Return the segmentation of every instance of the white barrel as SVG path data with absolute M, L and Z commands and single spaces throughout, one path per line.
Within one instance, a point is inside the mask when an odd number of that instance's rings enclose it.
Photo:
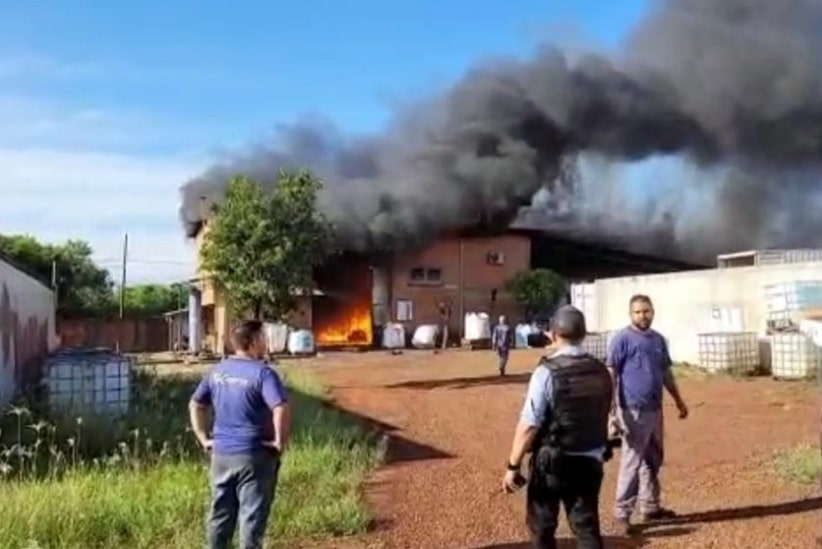
M 427 324 L 425 325 L 421 325 L 417 327 L 412 337 L 412 346 L 419 348 L 430 348 L 435 346 L 437 336 L 439 332 L 439 327 L 436 325 Z
M 405 329 L 403 325 L 399 323 L 389 323 L 384 326 L 382 336 L 382 346 L 387 349 L 400 349 L 405 347 Z
M 296 330 L 289 335 L 288 340 L 288 348 L 292 355 L 303 354 L 312 354 L 315 350 L 314 336 L 309 330 Z

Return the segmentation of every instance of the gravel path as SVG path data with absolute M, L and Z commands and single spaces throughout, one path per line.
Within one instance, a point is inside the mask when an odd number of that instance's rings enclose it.
M 500 481 L 527 378 L 539 353 L 523 350 L 512 354 L 511 375 L 503 379 L 495 375 L 493 357 L 487 352 L 451 351 L 442 355 L 413 350 L 397 357 L 384 353 L 326 355 L 311 364 L 334 389 L 335 400 L 341 407 L 384 423 L 391 437 L 388 465 L 374 475 L 368 485 L 368 496 L 377 517 L 376 531 L 358 540 L 337 540 L 325 547 L 348 548 L 469 549 L 527 549 L 522 493 L 508 497 L 500 493 Z M 633 540 L 615 538 L 611 516 L 615 476 L 615 461 L 607 467 L 601 507 L 607 547 L 700 548 L 814 548 L 815 535 L 821 534 L 822 500 L 817 489 L 788 483 L 772 473 L 772 452 L 800 443 L 818 441 L 818 394 L 807 385 L 766 380 L 746 381 L 685 376 L 679 381 L 692 413 L 687 421 L 668 419 L 666 426 L 667 462 L 663 472 L 664 502 L 682 515 L 676 524 L 656 526 Z M 569 539 L 568 526 L 562 523 L 559 535 Z

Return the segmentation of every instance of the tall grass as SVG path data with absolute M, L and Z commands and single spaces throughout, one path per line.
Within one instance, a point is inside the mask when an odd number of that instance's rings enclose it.
M 0 461 L 0 546 L 7 549 L 175 548 L 202 547 L 204 539 L 204 522 L 208 501 L 207 458 L 189 433 L 186 405 L 195 381 L 190 377 L 172 377 L 143 373 L 135 377 L 135 398 L 127 416 L 117 421 L 91 414 L 51 416 L 30 406 L 14 406 L 2 423 Z M 295 414 L 294 435 L 283 465 L 269 534 L 270 541 L 286 543 L 296 538 L 360 533 L 368 526 L 369 514 L 361 499 L 360 487 L 365 475 L 381 458 L 376 440 L 364 427 L 320 402 L 324 388 L 309 376 L 286 375 Z

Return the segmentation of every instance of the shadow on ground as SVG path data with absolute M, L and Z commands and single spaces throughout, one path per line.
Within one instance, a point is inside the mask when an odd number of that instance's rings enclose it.
M 361 414 L 356 413 L 338 405 L 332 400 L 326 400 L 323 405 L 378 433 L 384 437 L 387 444 L 385 458 L 386 464 L 425 460 L 448 459 L 456 456 L 425 444 L 419 443 L 398 434 L 399 428 L 395 426 Z
M 720 522 L 755 519 L 776 516 L 785 516 L 822 510 L 822 497 L 814 497 L 799 500 L 769 505 L 759 505 L 725 509 L 719 509 L 696 513 L 681 515 L 673 519 L 655 522 L 647 527 L 649 529 L 661 526 Z
M 515 384 L 520 385 L 528 384 L 531 373 L 501 376 L 497 374 L 488 376 L 478 377 L 465 377 L 445 379 L 423 380 L 408 381 L 389 385 L 385 385 L 385 388 L 394 389 L 394 388 L 424 390 L 441 389 L 461 389 L 473 387 L 488 386 L 498 386 Z
M 603 540 L 605 549 L 636 549 L 648 546 L 650 538 L 675 537 L 689 534 L 694 530 L 690 528 L 669 528 L 667 529 L 628 538 L 626 537 L 604 536 Z M 532 549 L 530 542 L 512 542 L 507 543 L 497 544 L 476 547 L 471 549 Z M 575 549 L 577 546 L 575 539 L 563 538 L 557 540 L 557 549 Z

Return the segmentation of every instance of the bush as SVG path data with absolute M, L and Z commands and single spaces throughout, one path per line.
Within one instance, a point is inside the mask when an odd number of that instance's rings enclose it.
M 204 522 L 208 501 L 207 458 L 194 441 L 187 422 L 187 403 L 194 379 L 143 374 L 136 377 L 136 401 L 124 421 L 111 421 L 98 417 L 66 418 L 44 417 L 21 406 L 12 408 L 3 432 L 4 448 L 0 456 L 0 472 L 3 476 L 0 503 L 0 537 L 3 548 L 179 548 L 203 546 Z M 375 438 L 360 423 L 322 404 L 323 388 L 305 375 L 285 376 L 291 391 L 295 422 L 292 443 L 285 457 L 269 535 L 272 541 L 322 535 L 356 534 L 367 528 L 370 516 L 362 501 L 360 488 L 365 476 L 380 460 Z

